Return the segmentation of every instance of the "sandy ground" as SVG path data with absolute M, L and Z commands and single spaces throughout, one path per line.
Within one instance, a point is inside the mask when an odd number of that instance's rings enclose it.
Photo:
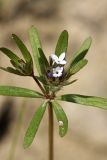
M 23 0 L 24 1 L 18 0 L 15 1 L 11 0 L 1 0 L 0 3 L 0 46 L 8 47 L 15 51 L 19 56 L 20 53 L 11 39 L 11 33 L 15 33 L 21 37 L 29 47 L 29 50 L 31 50 L 28 39 L 28 35 L 27 32 L 29 27 L 33 24 L 38 28 L 43 44 L 43 46 L 46 56 L 54 52 L 54 50 L 59 33 L 64 29 L 68 30 L 70 39 L 69 43 L 68 56 L 68 62 L 73 53 L 73 52 L 77 50 L 85 38 L 92 35 L 93 42 L 91 48 L 88 53 L 87 58 L 89 62 L 87 66 L 75 76 L 78 80 L 76 83 L 63 89 L 60 93 L 74 93 L 107 97 L 107 43 L 106 45 L 107 37 L 107 0 L 98 1 L 100 0 L 88 0 L 84 1 L 80 0 L 67 0 L 69 1 L 59 0 L 55 1 L 49 0 L 35 0 L 37 1 Z M 69 130 L 67 134 L 64 138 L 59 138 L 56 118 L 55 121 L 55 160 L 72 160 L 107 160 L 107 111 L 91 107 L 86 107 L 74 104 L 61 102 L 62 105 L 69 119 Z M 15 160 L 31 160 L 35 159 L 42 160 L 47 160 L 48 152 L 48 146 L 47 139 L 48 141 L 47 130 L 48 129 L 47 112 L 45 115 L 33 144 L 29 149 L 25 150 L 23 149 L 22 144 L 23 139 L 25 130 L 28 125 L 28 123 L 37 107 L 41 102 L 38 98 L 37 100 L 27 99 L 27 107 L 25 117 L 23 121 L 22 127 L 15 157 Z M 20 77 L 1 71 L 0 72 L 0 85 L 15 85 L 24 87 L 28 87 L 34 89 L 39 90 L 35 84 L 32 79 L 28 78 Z M 4 160 L 7 158 L 13 135 L 14 135 L 16 123 L 17 118 L 13 118 L 15 119 L 11 126 L 10 130 L 4 140 L 1 141 L 0 146 L 0 159 Z M 15 116 L 17 117 L 21 105 L 23 100 L 22 98 L 12 98 L 15 102 L 14 108 Z M 2 54 L 0 56 L 0 66 L 9 66 L 9 59 Z M 0 97 L 0 107 L 2 108 L 3 102 L 7 100 L 7 97 Z

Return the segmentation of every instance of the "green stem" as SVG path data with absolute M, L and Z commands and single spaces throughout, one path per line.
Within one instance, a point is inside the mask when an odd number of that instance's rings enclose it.
M 39 87 L 44 95 L 46 94 L 45 90 L 44 89 L 40 83 L 37 79 L 35 75 L 33 73 L 32 77 L 36 82 Z
M 54 129 L 53 126 L 54 128 L 53 119 L 53 110 L 51 102 L 49 102 L 48 110 L 49 116 L 49 160 L 53 160 L 54 159 L 53 154 L 53 149 L 54 151 L 53 144 L 54 146 L 53 141 L 53 133 Z

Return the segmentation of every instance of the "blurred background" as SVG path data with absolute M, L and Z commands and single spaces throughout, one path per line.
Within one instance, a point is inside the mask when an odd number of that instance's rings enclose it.
M 89 62 L 87 66 L 77 74 L 75 76 L 78 80 L 77 82 L 62 89 L 61 93 L 75 93 L 87 95 L 100 96 L 107 98 L 107 0 L 98 1 L 100 0 L 85 0 L 87 1 L 79 0 L 39 0 L 0 0 L 0 46 L 8 47 L 14 51 L 18 55 L 22 55 L 19 51 L 11 38 L 11 34 L 14 33 L 18 35 L 25 43 L 31 52 L 28 36 L 28 30 L 31 25 L 35 25 L 38 29 L 43 45 L 44 51 L 47 57 L 52 53 L 54 53 L 56 42 L 61 31 L 65 29 L 69 31 L 69 47 L 67 60 L 72 57 L 72 54 L 79 48 L 81 44 L 89 35 L 94 40 L 87 56 Z M 55 140 L 54 144 L 55 148 L 55 160 L 95 160 L 107 160 L 107 111 L 91 107 L 85 107 L 85 106 L 62 102 L 60 103 L 68 116 L 69 124 L 69 129 L 67 134 L 64 138 L 60 138 L 58 134 L 58 128 L 55 116 Z M 48 114 L 46 112 L 38 131 L 35 139 L 30 149 L 24 150 L 22 146 L 24 134 L 29 122 L 32 117 L 34 112 L 41 103 L 41 100 L 37 99 L 29 99 L 6 97 L 1 96 L 0 99 L 0 159 L 5 160 L 13 160 L 12 157 L 8 158 L 11 153 L 11 144 L 13 147 L 13 152 L 15 152 L 14 160 L 35 160 L 33 159 L 42 160 L 47 160 L 48 154 Z M 28 77 L 19 77 L 19 76 L 10 74 L 0 70 L 0 85 L 11 85 L 29 88 L 39 90 L 39 89 L 33 80 Z M 0 66 L 6 67 L 10 65 L 9 59 L 1 53 L 0 56 Z M 15 144 L 12 145 L 12 140 L 17 138 L 15 131 L 18 133 L 20 120 L 22 124 L 18 141 L 16 151 L 14 149 Z M 23 106 L 24 110 L 23 113 L 25 118 L 21 119 L 20 113 Z

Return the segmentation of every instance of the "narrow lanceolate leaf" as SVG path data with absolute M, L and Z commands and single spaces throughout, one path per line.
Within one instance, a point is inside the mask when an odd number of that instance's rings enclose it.
M 76 63 L 77 63 L 84 58 L 88 51 L 91 45 L 92 41 L 91 37 L 90 37 L 86 39 L 83 43 L 79 50 L 75 53 L 70 65 L 71 66 L 75 64 Z
M 67 51 L 68 45 L 68 33 L 65 29 L 61 34 L 59 38 L 56 46 L 55 53 L 57 56 L 60 56 L 60 54 Z
M 59 100 L 71 102 L 84 105 L 88 106 L 92 106 L 104 109 L 107 109 L 107 99 L 99 97 L 91 96 L 82 95 L 74 94 L 65 94 L 67 95 L 63 95 L 57 98 Z
M 25 149 L 26 148 L 29 147 L 32 143 L 33 141 L 39 126 L 44 114 L 45 110 L 46 110 L 47 102 L 44 102 L 37 110 L 34 114 L 32 119 L 27 130 L 25 134 L 24 141 L 23 145 Z
M 7 96 L 23 97 L 25 97 L 37 98 L 41 98 L 44 96 L 42 94 L 33 90 L 24 88 L 17 87 L 11 86 L 0 86 L 0 95 Z
M 7 48 L 0 48 L 0 52 L 1 51 L 13 61 L 17 63 L 18 64 L 20 62 L 17 62 L 21 59 L 16 55 L 12 52 L 12 51 Z
M 42 76 L 42 72 L 41 67 L 42 69 L 40 61 L 42 58 L 40 54 L 39 49 L 43 48 L 41 46 L 41 44 L 37 30 L 34 26 L 32 26 L 29 31 L 29 35 L 30 41 L 32 48 L 33 53 L 34 61 L 36 65 L 37 70 L 40 76 L 41 74 Z
M 39 48 L 39 50 L 38 48 L 39 52 L 40 58 L 38 59 L 40 66 L 39 66 L 41 71 L 42 77 L 46 72 L 46 70 L 49 65 L 49 64 L 42 49 Z
M 12 37 L 16 43 L 22 53 L 23 56 L 26 62 L 27 61 L 28 62 L 32 60 L 30 53 L 25 45 L 22 41 L 17 35 L 13 34 L 12 33 Z
M 79 79 L 75 79 L 71 81 L 69 81 L 71 82 L 67 81 L 61 84 L 64 86 L 66 86 L 74 83 Z
M 3 68 L 5 67 L 0 67 L 0 69 L 5 71 L 11 73 L 22 76 L 26 76 L 23 74 L 22 74 L 17 70 L 11 67 Z
M 72 75 L 76 73 L 82 69 L 88 62 L 88 60 L 84 59 L 81 60 L 77 63 L 75 64 L 71 67 L 69 73 L 70 71 L 70 75 Z
M 49 66 L 48 60 L 47 59 L 42 49 L 40 48 L 39 47 L 40 61 L 41 59 L 45 68 Z M 38 62 L 41 63 L 41 61 Z M 42 70 L 42 69 L 41 68 L 41 70 Z
M 67 134 L 68 126 L 68 120 L 66 115 L 64 111 L 60 105 L 58 105 L 60 104 L 55 101 L 53 101 L 52 104 L 53 108 L 57 118 L 59 127 L 59 134 L 61 137 L 65 136 L 66 132 Z

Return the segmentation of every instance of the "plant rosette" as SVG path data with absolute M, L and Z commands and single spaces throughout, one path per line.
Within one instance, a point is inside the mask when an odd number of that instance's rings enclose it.
M 69 65 L 66 60 L 68 44 L 68 32 L 65 30 L 60 34 L 54 53 L 50 55 L 49 60 L 47 60 L 47 59 L 42 48 L 41 42 L 36 28 L 33 25 L 29 30 L 29 37 L 32 49 L 33 57 L 33 61 L 31 55 L 27 48 L 20 38 L 14 34 L 12 36 L 13 39 L 20 50 L 22 54 L 23 58 L 23 59 L 19 57 L 13 52 L 7 48 L 2 47 L 0 49 L 4 54 L 10 58 L 10 61 L 12 65 L 12 67 L 6 67 L 8 68 L 0 67 L 0 69 L 1 69 L 8 72 L 19 75 L 20 76 L 29 76 L 33 78 L 39 87 L 41 91 L 41 93 L 30 89 L 13 86 L 0 86 L 0 95 L 9 96 L 25 97 L 36 98 L 40 98 L 44 99 L 44 101 L 34 114 L 32 119 L 25 134 L 24 141 L 24 148 L 25 148 L 29 147 L 32 143 L 39 127 L 41 121 L 46 110 L 47 106 L 51 105 L 52 109 L 55 113 L 58 122 L 59 130 L 59 135 L 62 137 L 66 135 L 68 128 L 68 120 L 66 115 L 62 107 L 59 103 L 58 101 L 65 101 L 84 105 L 85 106 L 92 106 L 104 109 L 107 109 L 107 99 L 99 97 L 91 96 L 76 94 L 67 94 L 59 96 L 57 96 L 57 92 L 61 90 L 64 86 L 73 84 L 73 83 L 77 81 L 77 79 L 73 79 L 73 75 L 80 71 L 87 63 L 88 61 L 85 57 L 91 45 L 92 40 L 91 37 L 87 38 L 83 43 L 77 52 L 75 52 L 71 58 Z M 38 72 L 38 75 L 35 75 L 35 66 Z

